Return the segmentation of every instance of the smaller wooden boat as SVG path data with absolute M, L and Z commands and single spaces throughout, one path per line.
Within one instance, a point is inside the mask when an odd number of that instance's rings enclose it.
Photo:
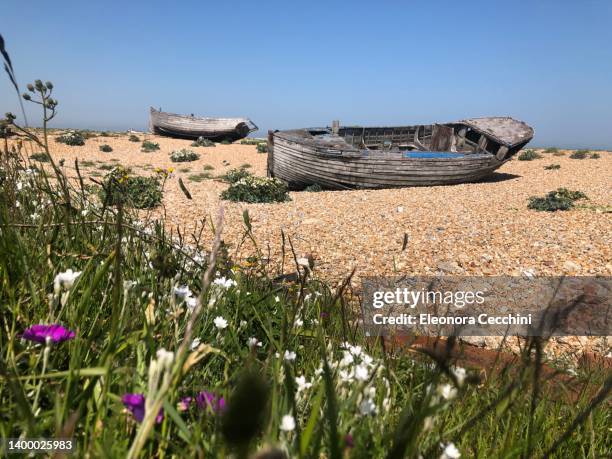
M 250 133 L 259 129 L 249 118 L 225 118 L 197 117 L 193 115 L 184 115 L 169 113 L 157 110 L 152 107 L 150 109 L 150 131 L 155 134 L 178 138 L 195 139 L 202 137 L 207 139 L 219 141 L 224 140 L 229 140 L 234 141 L 245 137 Z
M 317 128 L 282 131 L 268 131 L 268 175 L 286 181 L 291 189 L 299 189 L 316 184 L 328 189 L 377 188 L 442 185 L 476 181 L 485 178 L 507 161 L 529 142 L 535 133 L 526 123 L 507 117 L 490 117 L 469 119 L 442 124 L 389 127 L 366 127 L 354 126 L 340 127 L 339 122 L 334 122 L 332 128 Z

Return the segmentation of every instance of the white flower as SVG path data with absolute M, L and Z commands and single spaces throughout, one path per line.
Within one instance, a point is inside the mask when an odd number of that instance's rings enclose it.
M 280 302 L 280 298 L 277 296 L 276 295 L 274 299 L 275 301 L 276 302 Z
M 199 346 L 201 343 L 201 339 L 196 337 L 192 342 L 191 345 L 191 349 L 192 351 L 199 347 Z
M 372 415 L 376 413 L 376 407 L 374 403 L 371 399 L 367 398 L 360 403 L 359 408 L 360 411 L 362 415 L 366 416 L 367 415 Z
M 250 349 L 252 349 L 256 347 L 262 347 L 262 342 L 260 342 L 257 338 L 253 337 L 252 337 L 247 340 L 247 344 Z
M 444 447 L 444 451 L 440 457 L 440 459 L 456 459 L 460 458 L 461 454 L 454 444 L 451 442 Z
M 22 190 L 23 186 L 23 183 L 21 182 L 17 182 L 17 190 L 20 190 L 18 191 Z
M 364 365 L 357 365 L 355 368 L 355 377 L 357 380 L 364 381 L 368 380 L 369 377 L 368 370 Z
M 198 300 L 196 297 L 190 296 L 191 297 L 187 297 L 185 301 L 187 306 L 190 310 L 193 310 L 196 306 L 198 302 Z
M 217 328 L 221 330 L 226 328 L 228 325 L 228 323 L 226 319 L 225 319 L 221 316 L 217 316 L 214 320 L 214 324 Z
M 312 383 L 306 381 L 306 378 L 303 376 L 299 376 L 295 378 L 295 381 L 297 385 L 297 391 L 299 392 L 308 388 L 312 387 Z
M 461 386 L 463 385 L 467 375 L 467 373 L 465 369 L 461 367 L 457 367 L 452 370 L 452 371 L 454 375 L 457 380 L 458 385 Z
M 340 366 L 344 367 L 347 366 L 351 365 L 354 361 L 354 357 L 351 353 L 347 351 L 343 351 L 343 357 L 340 362 Z
M 292 351 L 286 350 L 284 354 L 284 360 L 289 361 L 294 361 L 296 358 L 296 353 Z
M 167 370 L 171 367 L 174 360 L 174 353 L 169 351 L 167 351 L 163 348 L 162 348 L 157 351 L 156 356 L 157 354 L 157 360 L 159 367 L 165 367 Z
M 304 322 L 303 321 L 302 319 L 297 318 L 295 321 L 295 327 L 298 328 L 302 327 Z
M 280 430 L 285 431 L 287 432 L 292 431 L 295 429 L 295 421 L 292 415 L 287 414 L 282 417 L 281 425 L 280 426 Z
M 182 299 L 193 296 L 193 294 L 189 288 L 188 286 L 182 286 L 178 287 L 174 287 L 174 294 L 178 297 Z
M 66 289 L 70 289 L 73 285 L 78 276 L 80 276 L 81 272 L 73 272 L 72 269 L 68 269 L 68 270 L 55 276 L 54 283 L 54 290 L 57 295 L 62 287 Z
M 213 283 L 214 285 L 218 285 L 226 289 L 230 289 L 229 288 L 237 285 L 237 284 L 234 280 L 223 277 L 222 277 L 215 279 Z
M 437 390 L 440 395 L 446 400 L 450 400 L 456 397 L 457 393 L 457 389 L 452 386 L 449 384 L 446 384 L 438 386 Z

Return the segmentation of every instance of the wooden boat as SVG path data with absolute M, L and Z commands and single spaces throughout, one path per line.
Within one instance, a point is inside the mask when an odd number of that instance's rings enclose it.
M 195 139 L 202 137 L 212 140 L 237 140 L 245 137 L 250 133 L 259 129 L 252 121 L 247 118 L 224 118 L 198 117 L 191 115 L 181 115 L 159 111 L 151 107 L 150 110 L 150 131 L 155 134 L 179 138 Z
M 532 139 L 535 131 L 525 123 L 506 116 L 468 119 L 450 123 L 396 127 L 340 127 L 339 122 L 334 122 L 332 128 L 321 128 L 280 131 L 268 131 L 268 175 L 286 181 L 291 189 L 301 189 L 309 185 L 317 184 L 327 189 L 376 188 L 440 185 L 477 181 L 489 175 L 512 157 Z

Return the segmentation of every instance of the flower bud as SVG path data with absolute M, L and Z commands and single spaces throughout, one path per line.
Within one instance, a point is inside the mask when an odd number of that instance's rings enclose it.
M 32 92 L 34 92 L 35 89 L 33 85 L 32 84 L 28 84 L 27 87 L 28 90 Z
M 53 85 L 52 82 L 48 81 L 45 84 L 48 90 L 49 88 L 49 90 L 53 89 Z
M 44 87 L 42 81 L 40 79 L 36 79 L 38 80 L 35 80 L 34 85 L 37 90 L 42 90 Z
M 22 96 L 24 100 L 29 101 L 31 100 L 31 96 L 27 93 L 23 93 Z

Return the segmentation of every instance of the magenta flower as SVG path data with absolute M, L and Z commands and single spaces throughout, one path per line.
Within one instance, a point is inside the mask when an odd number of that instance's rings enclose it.
M 344 439 L 344 443 L 346 448 L 353 448 L 354 446 L 354 441 L 353 436 L 349 433 L 345 435 Z
M 143 394 L 137 393 L 127 393 L 122 396 L 122 402 L 126 408 L 130 411 L 136 420 L 136 421 L 141 422 L 143 421 L 145 414 L 145 398 Z M 156 423 L 161 423 L 164 417 L 163 410 L 161 408 L 156 418 Z
M 219 397 L 215 394 L 207 391 L 202 391 L 196 395 L 195 400 L 198 408 L 203 409 L 210 408 L 213 413 L 219 413 L 225 409 L 225 401 L 223 397 Z
M 69 330 L 58 324 L 47 325 L 39 324 L 30 327 L 25 330 L 21 338 L 40 343 L 45 343 L 48 339 L 54 343 L 58 343 L 72 339 L 76 336 L 73 331 Z

